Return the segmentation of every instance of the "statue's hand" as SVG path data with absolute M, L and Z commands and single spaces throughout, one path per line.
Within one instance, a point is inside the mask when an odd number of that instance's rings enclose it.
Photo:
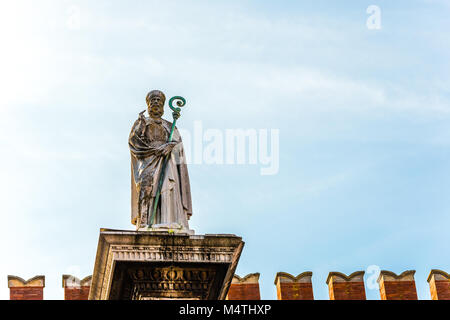
M 178 120 L 179 119 L 181 115 L 179 111 L 177 110 L 176 110 L 171 114 L 173 115 L 173 119 L 176 120 Z
M 139 113 L 138 121 L 138 124 L 135 130 L 136 134 L 142 138 L 143 138 L 145 134 L 146 122 L 144 114 L 145 110 Z
M 165 156 L 169 154 L 172 151 L 173 147 L 178 143 L 172 142 L 168 143 L 163 144 L 156 148 L 156 155 L 161 156 Z
M 173 149 L 178 143 L 176 142 L 170 142 L 163 145 L 163 147 L 162 153 L 165 157 L 166 156 L 171 153 Z

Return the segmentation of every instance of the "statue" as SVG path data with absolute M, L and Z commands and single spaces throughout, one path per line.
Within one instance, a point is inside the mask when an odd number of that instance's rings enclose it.
M 192 213 L 192 207 L 189 178 L 182 141 L 176 126 L 182 108 L 186 103 L 184 98 L 176 96 L 169 99 L 168 104 L 173 113 L 173 123 L 163 119 L 165 96 L 161 91 L 155 90 L 147 94 L 148 117 L 144 116 L 145 110 L 140 113 L 131 130 L 128 141 L 131 155 L 131 191 L 132 199 L 131 222 L 136 225 L 136 231 L 101 229 L 89 295 L 89 300 L 144 300 L 165 299 L 224 300 L 231 285 L 244 244 L 241 237 L 229 234 L 210 234 L 203 236 L 192 236 L 195 232 L 189 229 L 188 221 Z M 177 107 L 173 105 L 175 100 Z
M 189 230 L 188 220 L 192 214 L 192 205 L 189 178 L 181 137 L 175 125 L 176 121 L 180 115 L 180 108 L 175 108 L 171 105 L 173 100 L 182 100 L 177 102 L 177 106 L 183 106 L 185 102 L 184 98 L 176 96 L 170 99 L 169 105 L 173 112 L 174 124 L 161 118 L 164 113 L 165 94 L 158 90 L 153 90 L 146 96 L 149 118 L 144 116 L 145 110 L 140 113 L 130 132 L 129 139 L 129 146 L 131 154 L 131 199 L 132 203 L 131 222 L 135 225 L 137 230 L 160 230 L 185 231 Z

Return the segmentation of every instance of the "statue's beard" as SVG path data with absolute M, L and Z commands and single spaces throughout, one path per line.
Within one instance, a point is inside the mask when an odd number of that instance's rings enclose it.
M 162 111 L 158 109 L 155 109 L 157 110 L 151 108 L 149 111 L 149 115 L 153 118 L 161 118 L 163 114 L 163 111 Z

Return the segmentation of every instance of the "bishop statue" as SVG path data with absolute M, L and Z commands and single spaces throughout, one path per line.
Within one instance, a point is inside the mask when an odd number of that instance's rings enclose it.
M 147 94 L 146 99 L 149 117 L 144 116 L 145 110 L 140 113 L 131 130 L 129 137 L 129 146 L 131 154 L 131 222 L 135 225 L 137 230 L 156 230 L 189 231 L 188 221 L 192 214 L 192 203 L 188 171 L 181 137 L 176 127 L 170 122 L 162 118 L 164 111 L 165 97 L 164 93 L 158 90 L 153 90 Z M 184 99 L 180 97 L 175 97 L 170 100 L 169 105 L 174 112 L 174 124 L 180 115 L 179 108 L 174 109 L 171 104 L 174 98 Z

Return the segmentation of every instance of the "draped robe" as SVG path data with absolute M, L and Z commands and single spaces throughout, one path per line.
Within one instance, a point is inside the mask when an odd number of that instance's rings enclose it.
M 129 138 L 129 146 L 131 154 L 131 221 L 137 229 L 144 228 L 150 225 L 150 220 L 165 156 L 158 154 L 157 148 L 166 143 L 170 134 L 172 123 L 163 119 L 160 122 L 151 118 L 139 117 L 133 125 Z M 188 221 L 192 213 L 192 205 L 189 178 L 181 137 L 177 129 L 175 128 L 172 141 L 177 143 L 170 154 L 165 170 L 165 177 L 162 185 L 160 198 L 154 222 L 153 227 L 189 229 Z

